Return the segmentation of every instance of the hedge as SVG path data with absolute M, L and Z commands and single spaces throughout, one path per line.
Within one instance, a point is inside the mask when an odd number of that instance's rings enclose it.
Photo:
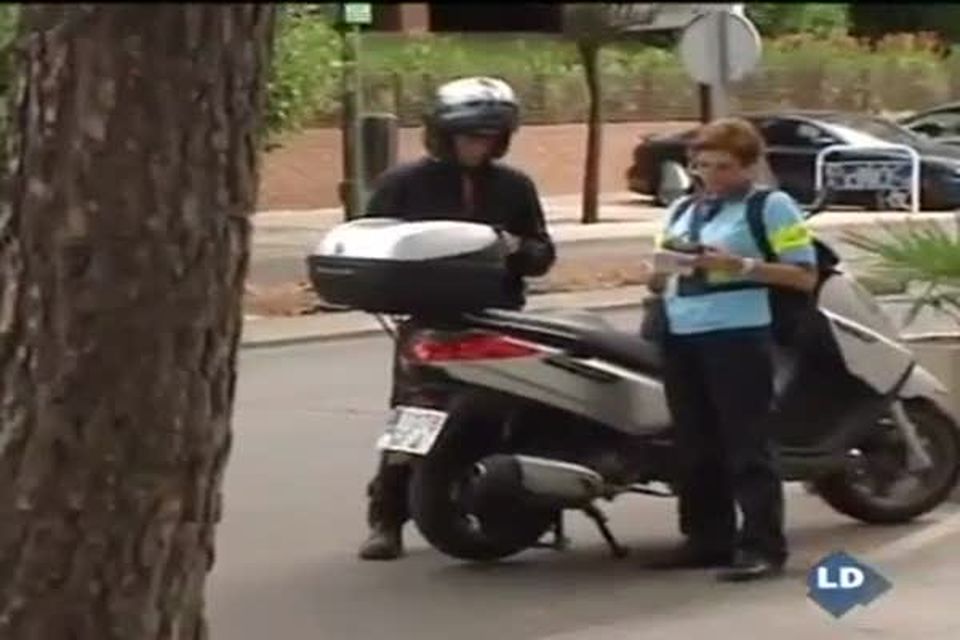
M 902 112 L 916 110 L 960 96 L 960 55 L 943 56 L 938 41 L 924 34 L 891 35 L 873 47 L 847 36 L 790 35 L 766 41 L 762 67 L 734 89 L 735 106 L 745 110 L 796 108 Z M 582 121 L 585 113 L 586 97 L 580 65 L 573 44 L 551 36 L 429 35 L 415 37 L 370 33 L 363 40 L 364 107 L 368 111 L 390 111 L 398 114 L 404 124 L 415 125 L 434 88 L 447 79 L 470 74 L 493 74 L 512 82 L 524 103 L 526 122 L 544 124 Z M 281 29 L 275 94 L 284 100 L 274 102 L 274 129 L 336 125 L 339 115 L 339 35 L 317 19 L 287 18 Z M 602 59 L 606 117 L 610 121 L 694 118 L 698 114 L 695 89 L 672 50 L 623 44 L 605 49 Z
M 735 106 L 746 111 L 785 107 L 907 112 L 960 97 L 960 53 L 942 55 L 939 42 L 928 36 L 907 34 L 887 37 L 874 48 L 847 36 L 795 35 L 766 40 L 762 67 L 734 90 Z M 462 75 L 488 74 L 501 76 L 515 86 L 523 103 L 526 123 L 581 122 L 586 108 L 585 88 L 574 44 L 548 35 L 429 35 L 414 37 L 370 32 L 362 38 L 364 110 L 397 112 L 404 124 L 416 124 L 436 85 Z M 269 130 L 273 134 L 307 127 L 336 125 L 339 118 L 341 84 L 340 37 L 324 16 L 328 5 L 282 5 L 270 90 Z M 672 50 L 629 43 L 606 48 L 601 56 L 607 121 L 694 118 L 698 112 L 695 89 Z M 0 47 L 12 37 L 16 5 L 1 5 L 0 10 Z M 4 59 L 0 59 L 0 91 L 9 83 Z

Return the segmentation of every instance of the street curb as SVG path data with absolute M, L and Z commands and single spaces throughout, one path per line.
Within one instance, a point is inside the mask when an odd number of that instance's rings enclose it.
M 563 225 L 564 231 L 550 230 L 559 254 L 566 248 L 575 250 L 585 246 L 623 245 L 633 243 L 640 248 L 650 248 L 659 226 L 656 220 L 639 221 L 603 222 L 593 225 Z M 932 213 L 906 214 L 897 212 L 875 214 L 865 213 L 857 214 L 860 219 L 848 219 L 819 218 L 812 221 L 812 227 L 817 231 L 834 235 L 839 233 L 842 237 L 835 237 L 835 241 L 843 242 L 842 233 L 847 232 L 858 232 L 880 226 L 898 226 L 909 223 L 953 222 L 953 213 Z M 312 251 L 318 238 L 322 237 L 323 230 L 317 230 L 314 239 L 308 242 L 273 246 L 268 252 L 277 254 L 253 259 L 250 272 L 254 274 L 269 263 L 297 263 L 298 279 L 306 272 L 301 271 L 304 257 Z M 289 250 L 292 246 L 298 247 L 292 255 Z M 272 283 L 274 278 L 265 278 Z M 254 277 L 253 282 L 259 281 Z
M 340 331 L 321 331 L 286 337 L 245 340 L 241 340 L 240 349 L 245 350 L 259 350 L 316 343 L 325 343 L 365 338 L 383 334 L 383 328 L 373 320 L 375 325 Z M 609 301 L 611 302 L 599 302 L 585 305 L 579 309 L 590 311 L 623 311 L 641 308 L 640 302 Z M 534 313 L 556 311 L 562 307 L 547 306 L 530 311 Z
M 306 344 L 345 341 L 370 337 L 384 332 L 380 326 L 337 332 L 306 334 L 284 338 L 242 341 L 240 345 L 241 350 L 250 351 L 301 345 Z

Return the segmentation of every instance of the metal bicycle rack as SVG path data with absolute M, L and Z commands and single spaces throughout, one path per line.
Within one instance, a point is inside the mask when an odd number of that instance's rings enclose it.
M 911 194 L 911 212 L 917 214 L 920 210 L 921 168 L 920 157 L 916 150 L 908 146 L 895 144 L 871 146 L 865 146 L 842 144 L 835 144 L 825 147 L 817 153 L 815 168 L 815 193 L 820 194 L 824 188 L 825 179 L 824 174 L 827 156 L 838 151 L 844 151 L 850 154 L 886 152 L 899 152 L 907 156 L 911 168 L 908 188 Z M 860 172 L 853 172 L 843 177 L 852 180 L 853 187 L 846 184 L 834 185 L 828 184 L 828 188 L 832 191 L 852 190 L 861 191 L 876 191 L 899 190 L 901 184 L 897 182 L 896 171 L 904 165 L 904 161 L 886 160 L 846 160 L 830 164 L 835 167 L 842 168 L 856 167 Z

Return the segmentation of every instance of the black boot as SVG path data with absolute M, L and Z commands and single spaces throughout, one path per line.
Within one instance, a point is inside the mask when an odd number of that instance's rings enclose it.
M 722 582 L 745 582 L 775 577 L 783 573 L 784 561 L 771 559 L 759 554 L 739 552 L 731 567 L 722 571 L 717 574 L 717 579 Z
M 377 525 L 372 528 L 369 536 L 360 547 L 359 557 L 364 560 L 372 560 L 385 561 L 398 559 L 403 556 L 404 552 L 402 540 L 402 530 L 400 526 L 389 526 Z
M 369 499 L 367 518 L 370 529 L 370 534 L 359 550 L 359 557 L 364 560 L 395 560 L 403 555 L 402 527 L 408 518 L 407 505 L 407 485 L 410 473 L 409 464 L 390 464 L 386 456 L 383 456 L 377 474 L 369 484 L 367 490 Z

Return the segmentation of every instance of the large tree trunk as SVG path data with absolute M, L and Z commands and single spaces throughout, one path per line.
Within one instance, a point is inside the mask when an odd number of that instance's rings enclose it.
M 589 107 L 587 123 L 587 144 L 582 192 L 582 224 L 591 224 L 599 221 L 598 203 L 600 187 L 600 163 L 602 151 L 602 98 L 601 81 L 599 73 L 599 58 L 600 48 L 598 44 L 591 42 L 580 42 L 578 47 L 587 85 L 589 100 Z
M 30 5 L 23 14 L 28 30 L 14 124 L 9 207 L 0 216 L 0 582 L 0 638 L 7 640 L 137 640 L 205 638 L 202 589 L 213 561 L 214 531 L 221 509 L 221 481 L 230 446 L 236 351 L 242 323 L 241 302 L 258 180 L 258 146 L 274 10 L 271 5 Z

